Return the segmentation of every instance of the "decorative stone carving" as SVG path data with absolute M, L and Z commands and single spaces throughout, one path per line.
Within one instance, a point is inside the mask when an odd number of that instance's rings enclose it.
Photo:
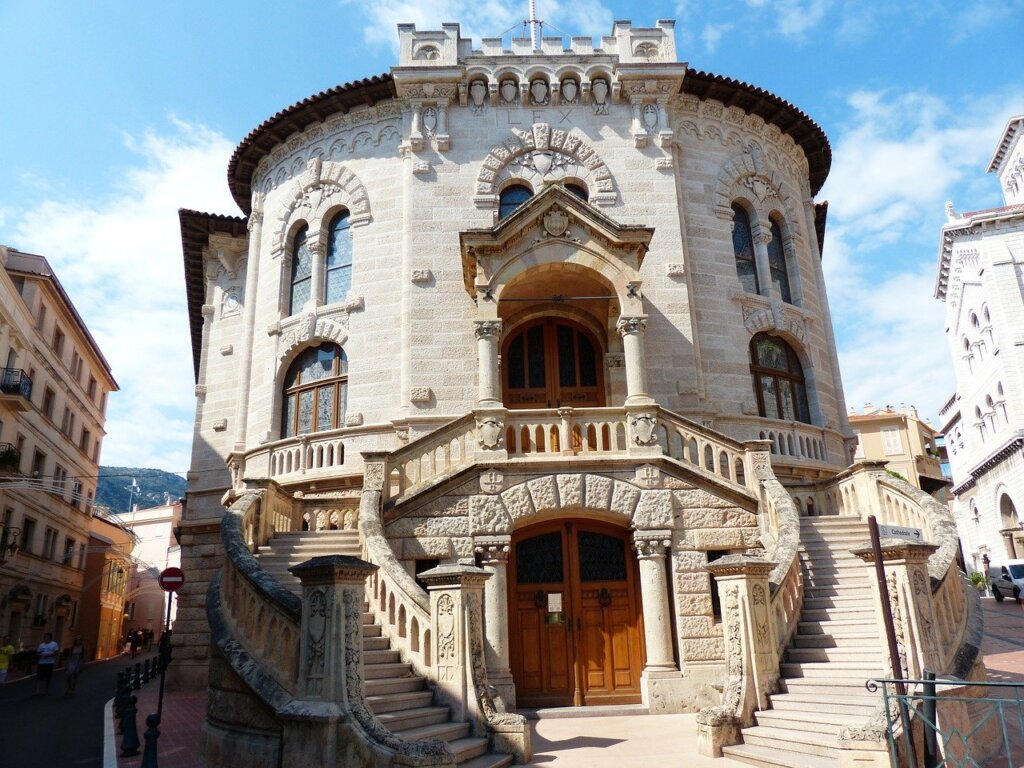
M 608 103 L 609 89 L 608 82 L 604 79 L 595 79 L 591 85 L 591 91 L 594 110 L 595 114 L 604 115 L 608 114 Z
M 415 269 L 411 270 L 410 281 L 416 284 L 422 284 L 430 282 L 433 278 L 432 270 L 428 269 Z
M 553 237 L 561 237 L 566 231 L 569 224 L 569 216 L 563 211 L 557 208 L 549 211 L 543 218 L 543 226 L 546 232 Z
M 238 287 L 229 287 L 224 290 L 221 300 L 221 318 L 231 317 L 239 315 L 241 306 L 240 293 Z
M 325 668 L 325 646 L 330 618 L 330 607 L 333 603 L 333 589 L 328 587 L 309 590 L 308 601 L 307 651 L 305 675 L 306 679 L 306 696 L 318 698 L 324 694 L 323 683 Z
M 409 398 L 411 403 L 424 404 L 431 402 L 433 394 L 430 387 L 411 387 Z
M 620 369 L 625 367 L 625 356 L 621 353 L 608 353 L 605 357 L 606 364 L 609 369 Z
M 674 167 L 673 158 L 671 157 L 660 157 L 655 159 L 654 164 L 655 169 L 661 171 L 672 171 Z
M 468 93 L 471 104 L 471 109 L 474 114 L 481 114 L 485 110 L 488 91 L 487 83 L 483 80 L 474 80 L 469 87 Z
M 353 412 L 346 415 L 345 425 L 350 427 L 363 425 L 363 415 L 359 412 Z
M 647 319 L 643 317 L 620 317 L 616 324 L 616 329 L 620 336 L 624 336 L 628 334 L 641 333 L 645 331 L 647 324 Z
M 225 431 L 227 427 L 227 418 L 221 418 L 213 421 L 212 426 L 213 430 L 218 432 Z
M 634 536 L 634 548 L 639 559 L 664 558 L 671 544 L 671 538 L 664 534 L 668 532 L 650 532 L 657 535 L 644 536 L 638 531 Z
M 630 414 L 629 418 L 630 430 L 634 444 L 641 446 L 654 446 L 657 442 L 657 437 L 655 433 L 657 425 L 657 415 L 653 412 L 642 412 L 644 413 Z
M 502 320 L 476 320 L 474 323 L 474 333 L 477 339 L 496 337 L 500 336 L 502 328 Z
M 655 466 L 648 464 L 643 464 L 635 470 L 635 484 L 641 488 L 648 489 L 659 487 L 661 483 L 661 471 Z
M 222 356 L 230 356 L 233 352 L 233 345 L 229 344 L 221 346 L 219 351 Z
M 497 494 L 502 490 L 504 483 L 504 476 L 502 472 L 494 469 L 487 469 L 480 473 L 479 482 L 481 490 L 488 494 Z
M 311 312 L 301 318 L 299 322 L 281 337 L 278 353 L 278 358 L 281 363 L 288 359 L 295 350 L 313 340 L 331 341 L 343 347 L 347 339 L 347 328 L 336 320 L 328 318 L 317 318 L 315 313 Z
M 547 82 L 541 78 L 535 78 L 530 85 L 530 92 L 532 104 L 538 106 L 547 105 L 549 102 L 549 88 Z
M 417 159 L 413 161 L 412 171 L 414 175 L 427 175 L 431 173 L 432 169 L 432 165 L 429 161 Z
M 682 263 L 666 263 L 666 275 L 670 277 L 684 277 L 686 273 L 685 270 L 685 265 Z
M 500 83 L 499 90 L 500 97 L 504 104 L 509 105 L 514 104 L 518 95 L 518 87 L 514 79 L 505 79 Z
M 481 563 L 485 565 L 496 564 L 506 564 L 508 560 L 510 552 L 510 539 L 506 536 L 492 538 L 482 537 L 477 537 L 474 541 L 474 550 L 480 557 Z
M 504 422 L 496 416 L 491 415 L 482 419 L 477 418 L 477 430 L 478 442 L 482 448 L 493 450 L 499 448 L 504 442 Z
M 367 490 L 372 490 L 379 491 L 383 489 L 385 466 L 383 462 L 367 462 L 364 469 L 363 488 Z
M 438 599 L 438 624 L 437 628 L 438 638 L 438 663 L 441 667 L 456 664 L 456 641 L 454 607 L 454 601 L 449 595 L 445 594 Z

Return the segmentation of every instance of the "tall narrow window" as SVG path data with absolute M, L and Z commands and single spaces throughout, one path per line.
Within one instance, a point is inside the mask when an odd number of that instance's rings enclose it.
M 499 220 L 503 220 L 529 199 L 532 195 L 532 190 L 528 187 L 521 185 L 513 185 L 506 188 L 501 192 L 499 202 Z
M 332 220 L 329 230 L 329 239 L 326 260 L 324 297 L 327 304 L 344 301 L 351 285 L 352 255 L 352 244 L 348 211 L 342 211 Z
M 733 214 L 733 229 L 732 233 L 733 245 L 737 274 L 744 291 L 754 293 L 760 293 L 750 220 L 747 211 L 735 202 L 732 206 Z
M 783 302 L 792 303 L 787 259 L 783 243 L 781 229 L 777 221 L 771 220 L 771 240 L 767 245 L 769 268 L 773 285 L 779 292 Z
M 301 309 L 303 304 L 311 297 L 312 255 L 307 242 L 308 227 L 303 226 L 296 234 L 293 240 L 290 291 L 289 314 L 293 314 Z
M 751 372 L 760 415 L 769 418 L 789 420 L 811 423 L 803 371 L 797 355 L 791 347 L 779 338 L 762 333 L 755 336 L 750 343 Z
M 301 354 L 290 367 L 285 378 L 281 435 L 285 438 L 297 435 L 333 429 L 343 425 L 347 398 L 347 361 L 343 350 L 335 344 L 325 343 L 317 347 L 308 349 Z

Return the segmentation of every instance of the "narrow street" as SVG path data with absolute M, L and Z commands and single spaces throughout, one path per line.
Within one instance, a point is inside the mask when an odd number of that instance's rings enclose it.
M 36 696 L 34 675 L 0 686 L 0 764 L 5 768 L 58 768 L 101 767 L 103 760 L 104 704 L 114 696 L 117 673 L 128 664 L 126 658 L 87 664 L 80 676 L 76 695 L 65 698 L 66 681 L 63 669 L 55 671 L 49 693 Z

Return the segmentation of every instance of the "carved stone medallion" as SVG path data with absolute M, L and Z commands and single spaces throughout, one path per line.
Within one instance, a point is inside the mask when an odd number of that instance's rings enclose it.
M 506 104 L 510 104 L 514 103 L 518 90 L 515 80 L 507 79 L 502 81 L 499 91 L 502 99 Z
M 559 237 L 565 233 L 568 227 L 569 219 L 566 213 L 557 209 L 553 209 L 546 214 L 543 219 L 543 227 L 548 234 L 553 237 Z

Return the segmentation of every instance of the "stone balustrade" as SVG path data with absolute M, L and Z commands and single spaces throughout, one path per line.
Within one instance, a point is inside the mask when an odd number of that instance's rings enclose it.
M 771 452 L 774 460 L 784 462 L 789 459 L 797 460 L 802 464 L 808 461 L 817 461 L 835 466 L 847 466 L 849 459 L 845 438 L 838 430 L 799 422 L 744 416 L 720 416 L 715 419 L 716 428 L 725 430 L 738 439 L 746 440 L 759 439 L 772 441 Z
M 477 451 L 477 421 L 472 413 L 450 423 L 396 451 L 387 455 L 385 471 L 387 482 L 383 489 L 386 500 L 400 497 L 454 471 L 471 462 Z
M 576 455 L 591 454 L 626 455 L 627 449 L 625 414 L 622 408 L 558 408 L 508 411 L 505 428 L 505 447 L 510 458 L 526 456 L 533 454 Z

